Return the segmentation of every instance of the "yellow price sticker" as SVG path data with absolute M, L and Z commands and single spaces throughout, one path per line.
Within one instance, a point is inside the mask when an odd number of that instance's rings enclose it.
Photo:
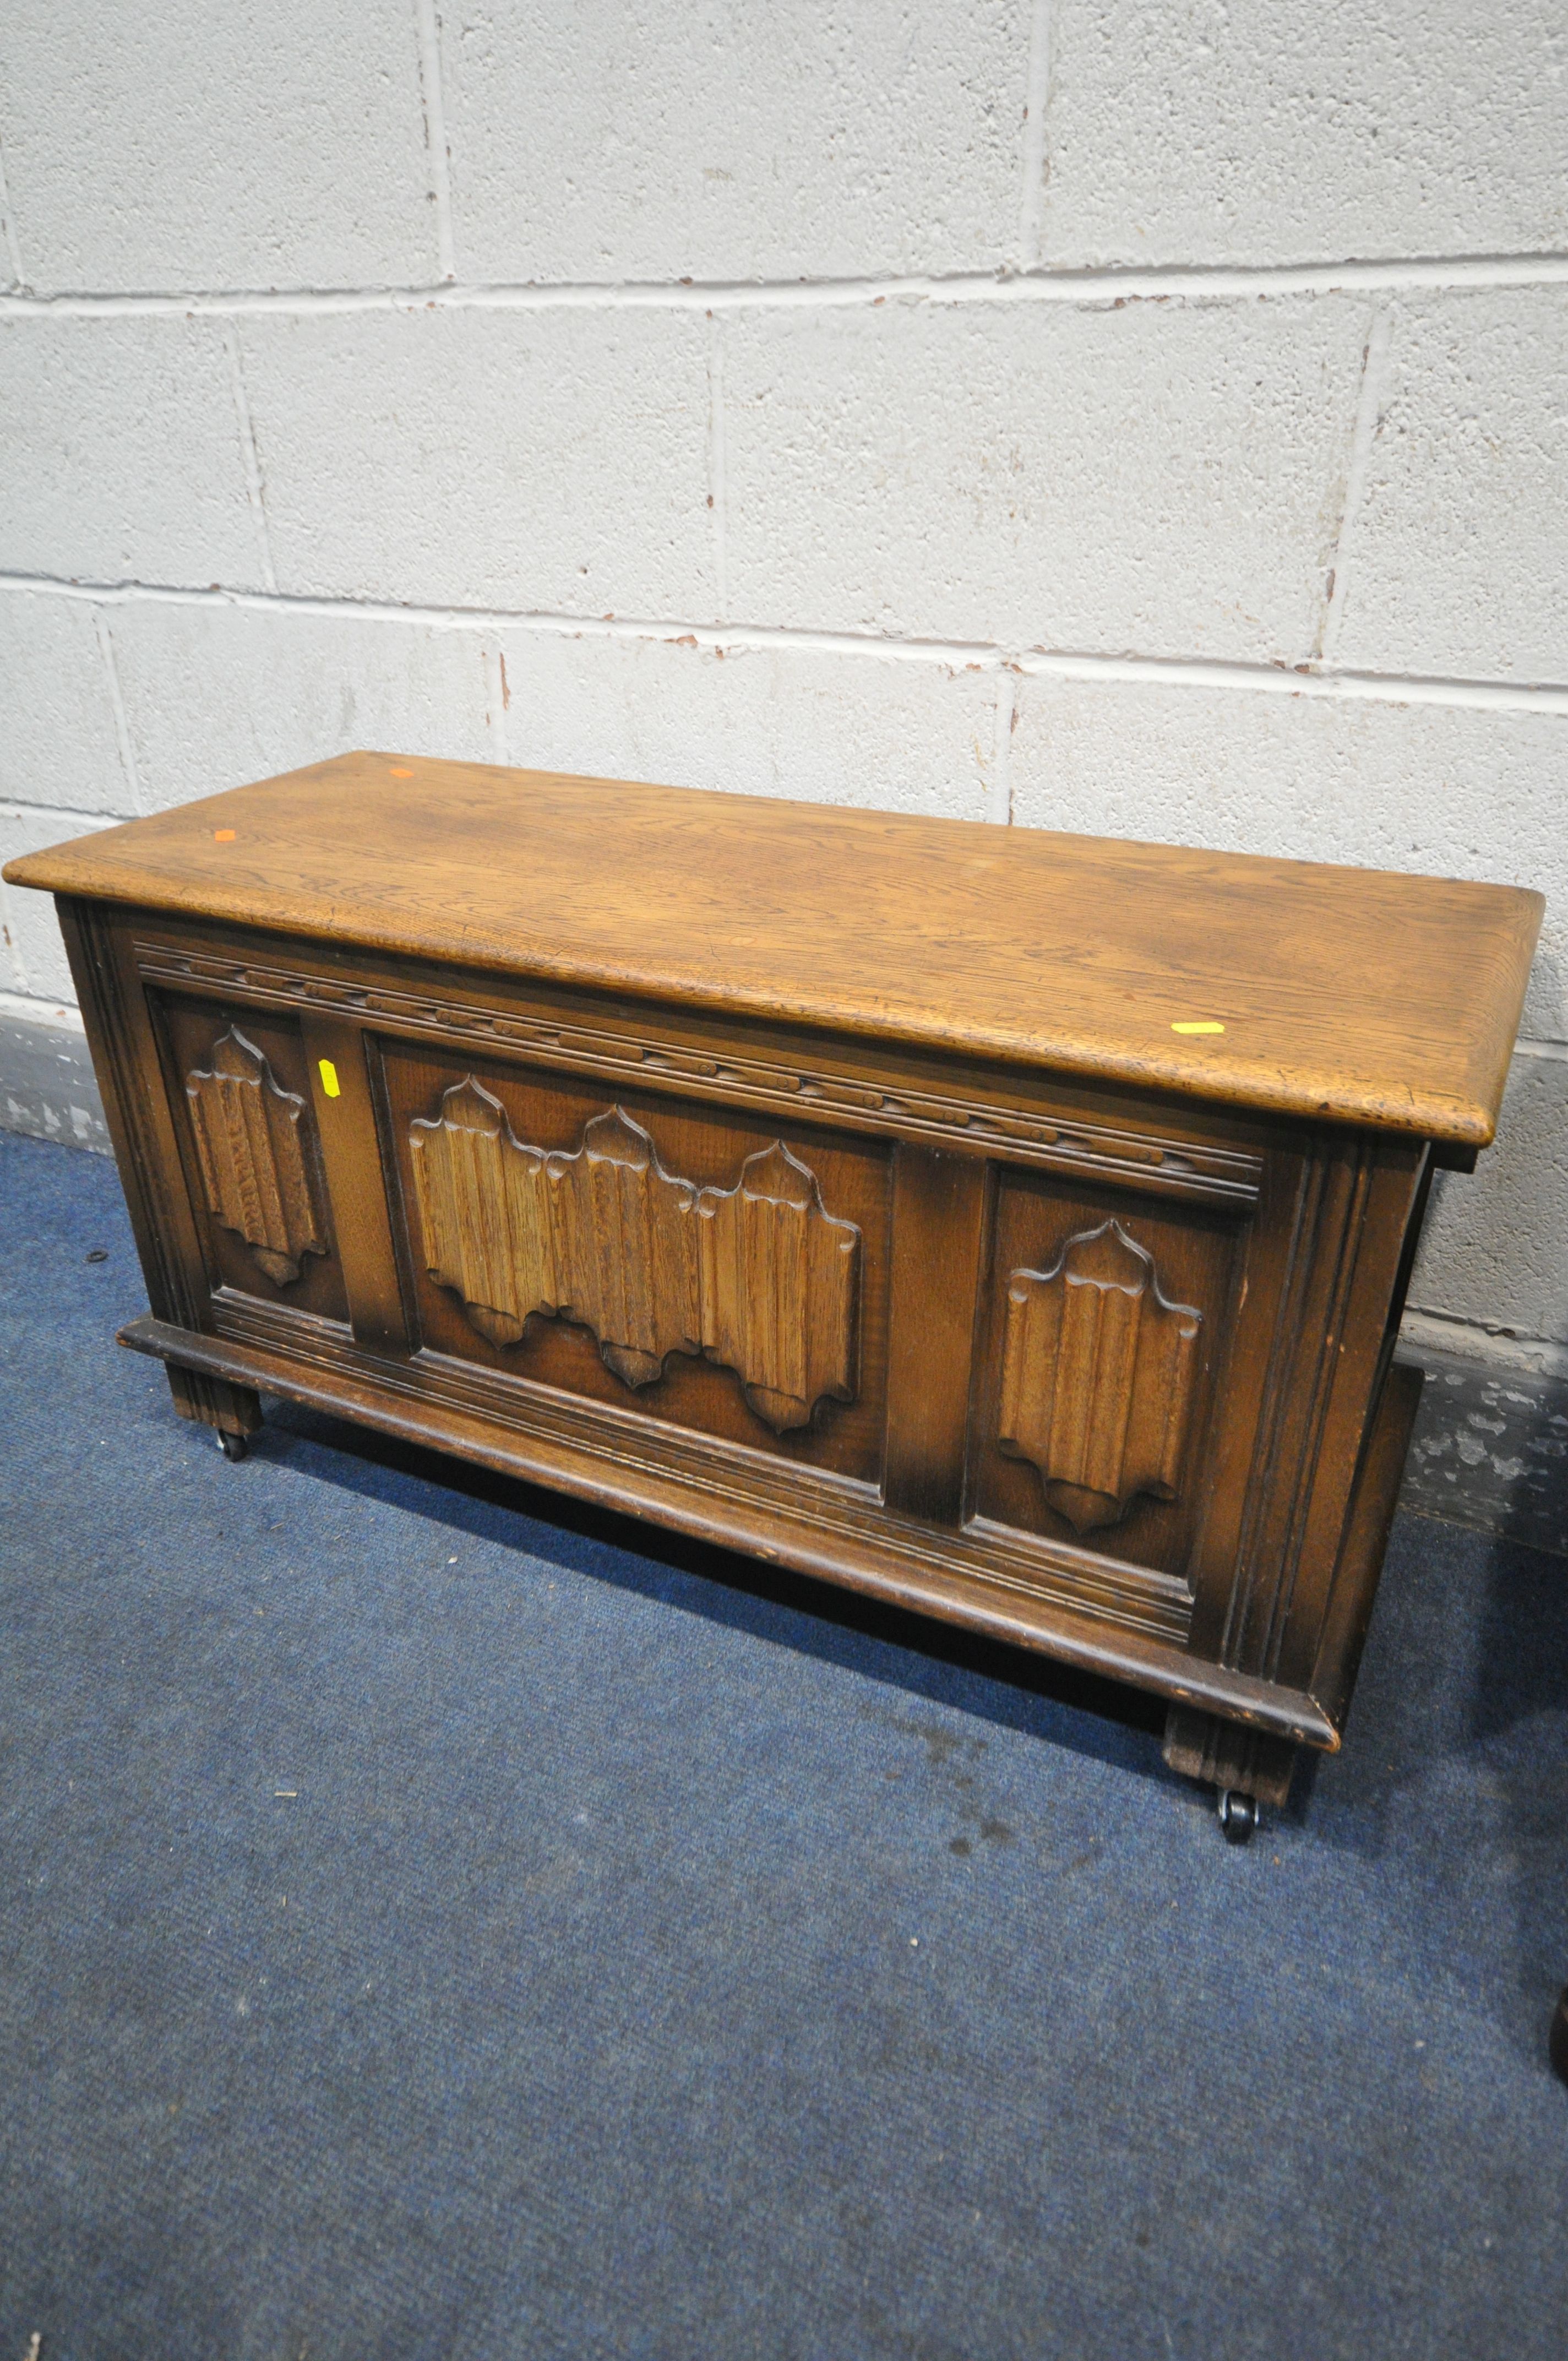
M 332 1100 L 340 1096 L 340 1083 L 335 1067 L 332 1060 L 323 1058 L 318 1061 L 320 1076 L 324 1093 Z
M 1226 1029 L 1223 1023 L 1214 1020 L 1186 1020 L 1173 1022 L 1170 1029 L 1179 1036 L 1203 1036 L 1223 1035 Z

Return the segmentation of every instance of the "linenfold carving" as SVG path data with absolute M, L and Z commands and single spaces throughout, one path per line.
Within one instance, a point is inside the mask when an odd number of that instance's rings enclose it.
M 670 1351 L 700 1352 L 697 1270 L 692 1222 L 695 1189 L 663 1171 L 649 1135 L 617 1108 L 588 1121 L 577 1153 L 547 1158 L 552 1224 L 562 1271 L 561 1308 L 598 1337 L 601 1357 L 630 1387 L 639 1388 L 658 1379 Z
M 779 1142 L 748 1159 L 733 1191 L 703 1190 L 698 1199 L 703 1349 L 709 1358 L 739 1370 L 751 1408 L 780 1433 L 806 1424 L 824 1394 L 847 1402 L 854 1396 L 854 1280 L 861 1233 L 854 1225 L 827 1214 L 816 1177 Z
M 1168 1301 L 1160 1290 L 1152 1257 L 1113 1219 L 1068 1239 L 1048 1271 L 1016 1269 L 1009 1277 L 998 1444 L 1005 1454 L 1035 1464 L 1048 1502 L 1081 1533 L 1117 1521 L 1140 1492 L 1174 1499 L 1198 1374 L 1199 1310 Z
M 264 1273 L 280 1287 L 299 1279 L 304 1253 L 325 1255 L 329 1249 L 320 1235 L 300 1137 L 303 1101 L 280 1085 L 264 1054 L 233 1027 L 214 1046 L 211 1069 L 190 1071 L 185 1082 L 194 1138 L 209 1210 L 218 1221 L 243 1239 Z
M 779 1142 L 749 1159 L 732 1190 L 700 1189 L 664 1171 L 649 1134 L 617 1107 L 589 1120 L 576 1152 L 547 1152 L 519 1141 L 500 1104 L 471 1076 L 444 1092 L 440 1115 L 410 1126 L 414 1188 L 430 1277 L 458 1294 L 474 1326 L 502 1347 L 521 1341 L 530 1314 L 561 1315 L 591 1330 L 606 1364 L 632 1389 L 655 1381 L 672 1351 L 703 1356 L 738 1371 L 752 1410 L 778 1433 L 807 1424 L 821 1398 L 853 1399 L 859 1229 L 827 1213 L 815 1176 Z
M 531 1312 L 556 1312 L 561 1303 L 542 1153 L 516 1141 L 502 1107 L 470 1077 L 444 1095 L 441 1115 L 433 1123 L 415 1120 L 411 1134 L 412 1172 L 430 1275 L 458 1294 L 474 1326 L 499 1346 L 519 1342 Z

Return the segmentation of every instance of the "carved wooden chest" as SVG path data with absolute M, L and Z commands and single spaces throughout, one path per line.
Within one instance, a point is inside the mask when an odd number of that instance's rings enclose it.
M 241 1449 L 267 1389 L 713 1538 L 1140 1685 L 1170 1700 L 1169 1759 L 1242 1798 L 1281 1795 L 1298 1744 L 1339 1745 L 1420 1383 L 1390 1356 L 1432 1167 L 1469 1165 L 1492 1135 L 1541 903 L 1516 890 L 359 753 L 17 861 L 5 877 L 57 894 L 152 1303 L 121 1340 L 166 1361 L 177 1407 Z

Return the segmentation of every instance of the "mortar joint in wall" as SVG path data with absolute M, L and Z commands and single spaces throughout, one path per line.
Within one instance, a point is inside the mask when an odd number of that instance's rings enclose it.
M 999 642 L 955 642 L 799 626 L 687 620 L 668 617 L 598 616 L 542 609 L 476 608 L 126 579 L 102 583 L 40 574 L 0 571 L 0 590 L 76 598 L 96 606 L 141 602 L 419 624 L 436 630 L 512 630 L 551 635 L 681 642 L 850 655 L 870 662 L 941 664 L 954 669 L 1012 669 L 1021 676 L 1067 678 L 1090 683 L 1133 682 L 1181 687 L 1541 714 L 1568 718 L 1568 682 L 1516 683 L 1482 677 L 1353 671 L 1313 661 L 1293 666 L 1269 662 L 1036 647 L 1010 653 Z
M 24 296 L 28 293 L 22 261 L 14 210 L 9 198 L 3 142 L 0 145 L 0 223 L 3 226 L 5 250 L 15 291 Z
M 93 609 L 94 630 L 99 650 L 123 773 L 133 810 L 142 814 L 148 808 L 143 800 L 109 620 L 102 606 Z
M 254 288 L 116 291 L 77 288 L 41 293 L 23 281 L 0 295 L 0 316 L 34 318 L 337 313 L 364 311 L 622 309 L 729 310 L 869 308 L 900 300 L 944 304 L 1056 302 L 1069 305 L 1128 305 L 1144 301 L 1246 302 L 1267 296 L 1338 295 L 1352 291 L 1549 287 L 1568 284 L 1568 252 L 1245 264 L 1121 264 L 1082 268 L 1030 268 L 1007 263 L 986 272 L 753 280 L 461 282 L 449 252 L 447 274 L 420 284 L 272 289 Z
M 420 80 L 431 183 L 430 195 L 435 220 L 438 274 L 444 287 L 456 280 L 455 229 L 450 166 L 451 153 L 444 119 L 439 18 L 434 0 L 413 0 Z

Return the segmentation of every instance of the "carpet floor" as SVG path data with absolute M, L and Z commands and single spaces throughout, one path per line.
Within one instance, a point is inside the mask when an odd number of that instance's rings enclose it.
M 1207 1796 L 1164 1770 L 1152 1710 L 1006 1653 L 280 1405 L 242 1466 L 172 1414 L 161 1370 L 111 1342 L 146 1303 L 111 1164 L 0 1133 L 0 2361 L 1211 2361 L 1561 2356 L 1568 2341 L 1568 2100 L 1543 2055 L 1549 2013 L 1568 1963 L 1568 1565 L 1429 1520 L 1398 1521 L 1347 1744 L 1246 1850 L 1223 1844 Z

